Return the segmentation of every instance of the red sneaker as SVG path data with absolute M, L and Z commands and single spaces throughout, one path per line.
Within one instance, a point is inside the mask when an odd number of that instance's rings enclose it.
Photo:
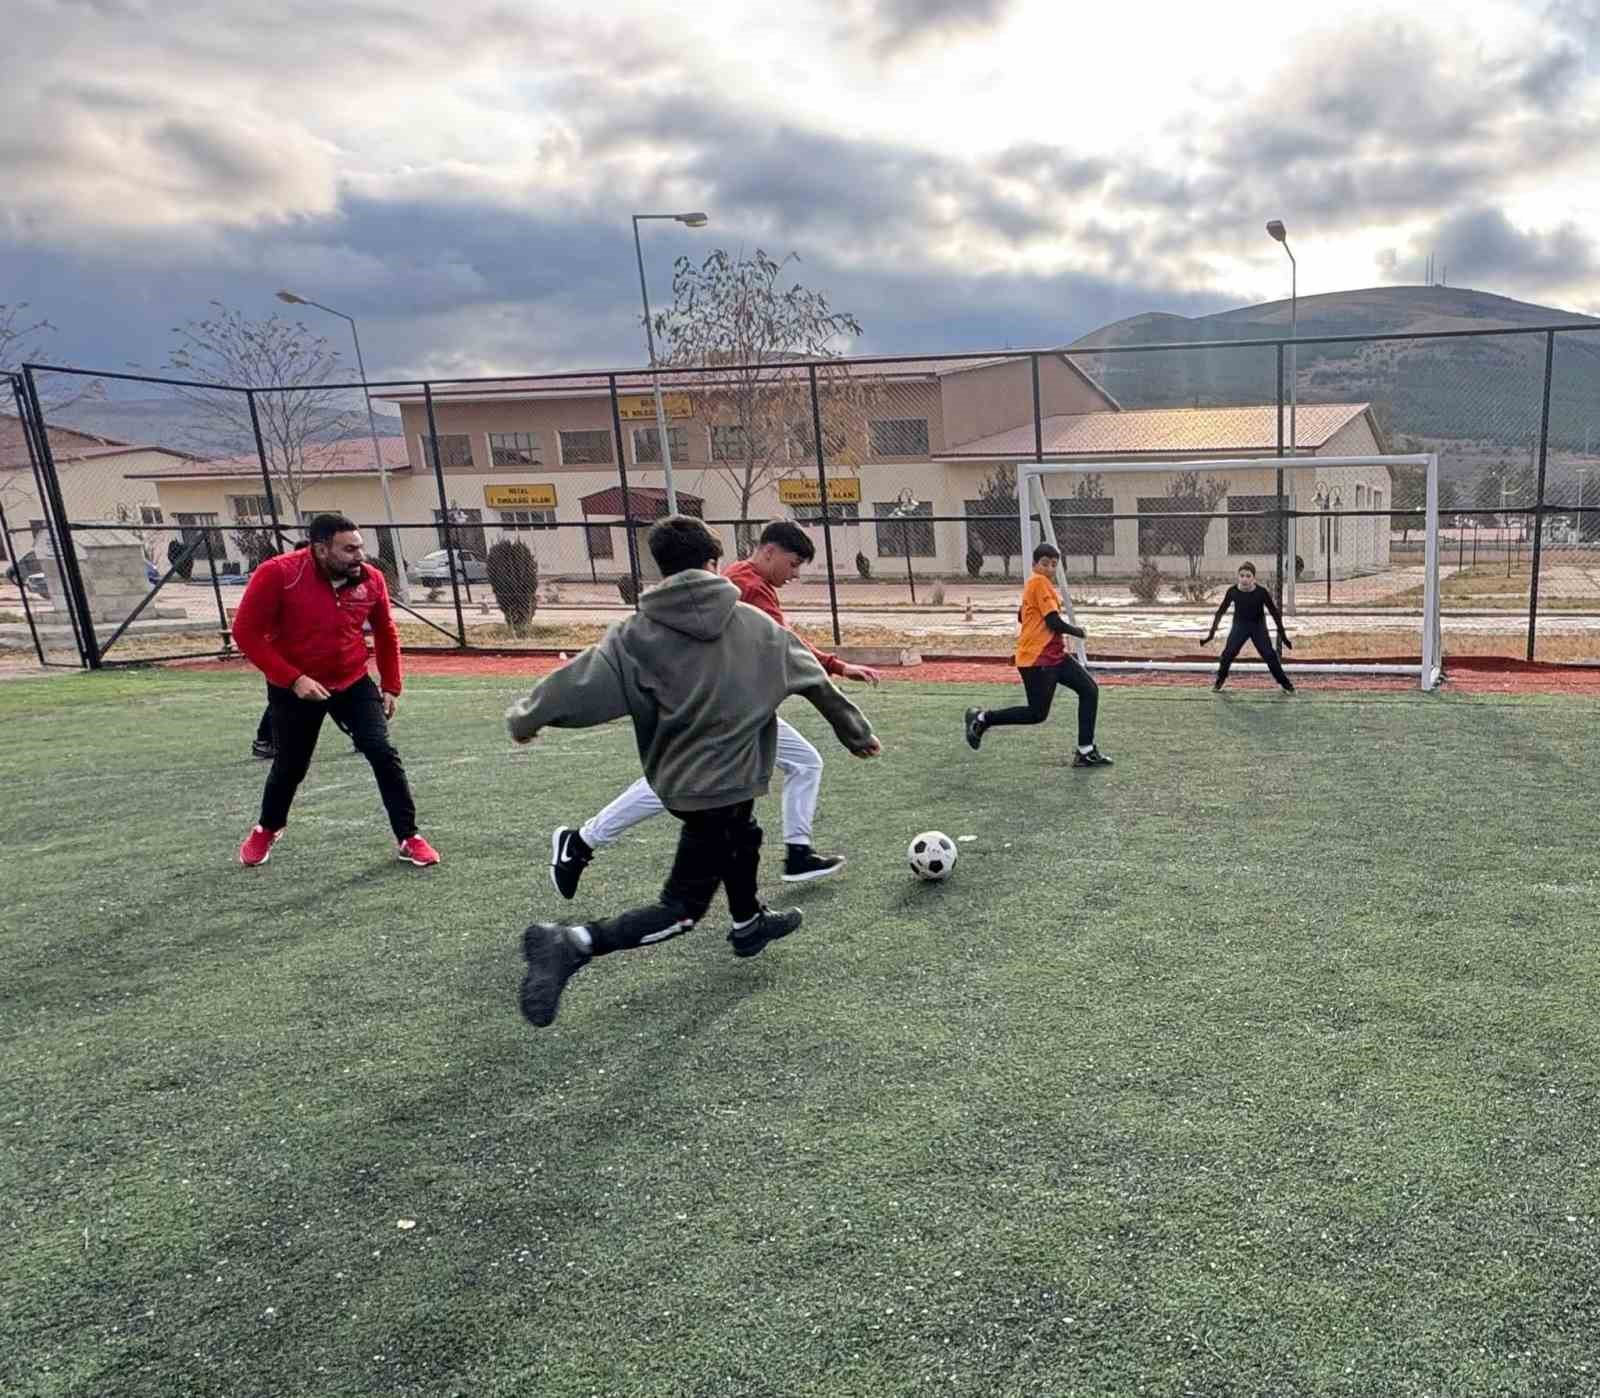
M 439 864 L 440 856 L 422 835 L 414 835 L 399 843 L 397 850 L 397 858 L 411 863 L 419 867 L 424 867 Z
M 258 866 L 267 862 L 270 857 L 273 846 L 281 836 L 282 830 L 268 831 L 258 824 L 252 830 L 241 844 L 238 854 L 241 864 L 248 867 Z

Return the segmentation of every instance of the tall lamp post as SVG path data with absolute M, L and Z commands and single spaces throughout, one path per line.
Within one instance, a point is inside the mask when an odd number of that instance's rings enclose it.
M 669 514 L 677 514 L 677 505 L 670 448 L 657 366 L 647 288 L 643 264 L 639 227 L 641 220 L 656 220 L 675 221 L 693 229 L 707 225 L 708 217 L 703 211 L 683 213 L 648 213 L 632 215 L 632 220 L 644 313 L 648 352 L 653 381 L 655 413 L 661 457 L 664 469 L 666 503 Z M 619 451 L 624 444 L 618 443 Z
M 1296 427 L 1297 381 L 1297 264 L 1288 243 L 1286 228 L 1282 220 L 1267 221 L 1266 230 L 1271 237 L 1282 245 L 1291 262 L 1291 342 L 1289 348 L 1289 456 L 1297 456 L 1298 444 Z M 1291 544 L 1283 584 L 1285 607 L 1290 610 L 1294 608 L 1295 594 L 1294 538 Z
M 367 412 L 370 433 L 379 475 L 386 520 L 395 549 L 397 595 L 402 602 L 409 604 L 410 600 L 405 558 L 401 533 L 395 524 L 386 465 L 383 459 L 355 319 L 349 315 L 288 290 L 280 290 L 275 294 L 281 302 L 292 305 L 309 305 L 347 321 L 351 328 Z
M 895 508 L 890 512 L 890 517 L 902 521 L 902 533 L 909 591 L 912 604 L 917 604 L 911 558 L 911 543 L 910 524 L 905 522 L 914 517 L 919 504 L 910 488 L 903 488 L 898 494 Z

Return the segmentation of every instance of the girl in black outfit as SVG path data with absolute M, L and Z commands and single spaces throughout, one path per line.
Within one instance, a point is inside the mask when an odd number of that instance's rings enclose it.
M 1284 692 L 1294 693 L 1296 689 L 1282 668 L 1278 652 L 1271 644 L 1263 613 L 1270 613 L 1277 627 L 1279 649 L 1293 649 L 1292 644 L 1284 634 L 1282 617 L 1268 590 L 1257 584 L 1255 565 L 1247 561 L 1238 568 L 1238 584 L 1229 588 L 1214 616 L 1210 631 L 1200 644 L 1207 644 L 1214 638 L 1217 626 L 1230 605 L 1234 607 L 1234 619 L 1220 659 L 1213 689 L 1220 692 L 1232 664 L 1247 640 L 1251 642 Z

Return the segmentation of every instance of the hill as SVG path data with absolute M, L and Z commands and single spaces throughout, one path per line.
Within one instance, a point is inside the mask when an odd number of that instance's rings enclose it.
M 1600 442 L 1600 319 L 1466 288 L 1417 286 L 1373 288 L 1299 298 L 1298 309 L 1298 397 L 1300 402 L 1368 401 L 1388 433 L 1433 444 L 1472 443 L 1478 448 L 1523 449 L 1537 437 L 1542 405 L 1545 337 L 1529 333 L 1435 340 L 1319 343 L 1316 337 L 1525 329 L 1532 326 L 1589 325 L 1596 331 L 1557 335 L 1551 408 L 1551 446 L 1563 450 L 1584 450 L 1587 431 Z M 1194 318 L 1153 312 L 1110 323 L 1074 341 L 1074 350 L 1136 345 L 1190 344 L 1199 348 L 1091 356 L 1078 362 L 1126 407 L 1207 406 L 1274 401 L 1276 393 L 1277 351 L 1269 347 L 1230 347 L 1239 341 L 1286 338 L 1290 329 L 1290 304 L 1286 299 Z
M 47 411 L 47 418 L 53 425 L 70 427 L 133 444 L 162 446 L 206 456 L 244 454 L 255 449 L 245 422 L 237 433 L 220 432 L 216 423 L 191 404 L 176 396 L 131 398 L 85 396 L 70 404 Z M 375 415 L 379 437 L 401 436 L 399 415 L 378 407 Z M 367 421 L 358 401 L 352 428 L 340 436 L 354 439 L 368 437 Z

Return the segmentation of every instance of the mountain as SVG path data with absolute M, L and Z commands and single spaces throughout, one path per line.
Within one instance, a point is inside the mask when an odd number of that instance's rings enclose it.
M 1551 446 L 1563 450 L 1583 450 L 1587 436 L 1600 445 L 1600 320 L 1464 287 L 1376 287 L 1298 299 L 1297 385 L 1299 402 L 1370 402 L 1387 433 L 1438 446 L 1448 442 L 1474 453 L 1526 447 L 1537 438 L 1542 407 L 1546 341 L 1541 334 L 1317 344 L 1316 336 L 1398 334 L 1574 325 L 1594 326 L 1594 331 L 1556 335 L 1551 401 Z M 1290 330 L 1290 302 L 1276 301 L 1196 318 L 1150 312 L 1111 323 L 1074 341 L 1073 350 L 1136 345 L 1191 344 L 1199 348 L 1087 356 L 1076 361 L 1127 408 L 1274 402 L 1278 360 L 1274 347 L 1229 348 L 1239 340 L 1287 338 Z

